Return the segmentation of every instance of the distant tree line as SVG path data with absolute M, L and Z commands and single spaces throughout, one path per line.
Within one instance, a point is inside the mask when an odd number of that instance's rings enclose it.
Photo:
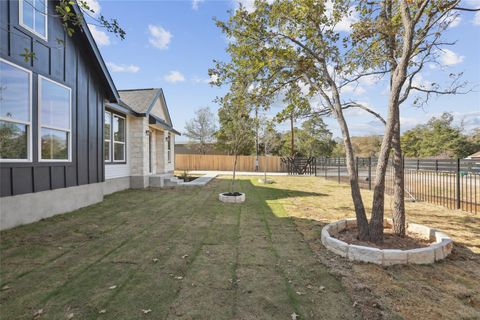
M 465 133 L 463 124 L 455 125 L 452 113 L 444 113 L 438 117 L 432 117 L 426 124 L 422 124 L 402 133 L 401 142 L 405 157 L 412 158 L 464 158 L 480 150 L 480 128 L 475 128 L 471 133 Z M 293 127 L 293 136 L 290 130 L 279 132 L 274 125 L 270 126 L 268 154 L 279 156 L 292 156 L 292 137 L 293 137 L 294 155 L 304 157 L 345 157 L 345 151 L 342 141 L 333 139 L 332 133 L 320 116 L 314 114 L 301 123 L 299 127 Z M 197 144 L 197 150 L 204 155 L 206 149 L 205 144 L 215 143 L 217 149 L 228 153 L 230 149 L 225 133 L 225 129 L 229 121 L 220 110 L 219 114 L 220 126 L 217 130 L 213 113 L 207 108 L 197 110 L 196 116 L 187 123 L 185 134 Z M 377 157 L 381 146 L 382 135 L 370 135 L 368 136 L 353 136 L 351 140 L 355 154 L 359 157 Z M 254 119 L 249 115 L 252 126 L 248 131 L 246 141 L 239 152 L 242 156 L 255 154 L 255 132 Z M 259 154 L 263 155 L 265 150 L 263 142 L 259 140 Z M 274 122 L 281 122 L 290 118 L 276 117 Z
M 466 133 L 462 123 L 459 125 L 454 125 L 454 116 L 450 113 L 444 113 L 438 117 L 433 117 L 425 124 L 418 125 L 412 129 L 404 132 L 401 136 L 401 145 L 405 157 L 410 158 L 464 158 L 480 150 L 480 128 L 475 128 L 471 133 Z M 355 153 L 359 157 L 377 157 L 380 149 L 382 136 L 376 135 L 367 136 L 352 137 L 352 143 Z M 335 146 L 332 155 L 335 157 L 345 157 L 344 146 L 340 143 Z

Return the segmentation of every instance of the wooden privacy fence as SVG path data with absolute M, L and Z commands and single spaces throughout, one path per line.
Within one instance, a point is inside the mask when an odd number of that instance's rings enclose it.
M 224 171 L 229 171 L 233 170 L 234 156 L 228 155 L 206 155 L 184 154 L 175 154 L 175 170 L 201 170 Z M 282 158 L 275 156 L 259 156 L 259 171 L 264 171 L 266 162 L 268 172 L 283 172 L 284 170 L 280 159 Z M 237 163 L 237 171 L 255 172 L 255 164 L 256 156 L 238 156 Z

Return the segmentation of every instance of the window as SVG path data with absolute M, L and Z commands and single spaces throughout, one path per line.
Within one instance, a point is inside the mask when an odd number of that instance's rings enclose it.
M 111 159 L 111 123 L 112 121 L 110 112 L 105 112 L 104 129 L 105 138 L 104 145 L 104 156 L 105 161 L 110 161 Z
M 113 117 L 113 124 L 112 128 L 113 134 L 113 161 L 117 161 L 124 162 L 125 160 L 125 118 L 119 116 L 114 114 Z
M 31 104 L 32 96 L 31 92 L 32 84 L 31 82 L 32 76 L 31 72 L 0 58 L 0 161 L 5 162 L 20 162 L 31 161 Z
M 168 163 L 171 163 L 171 135 L 172 134 L 168 133 L 167 140 L 167 157 Z
M 105 162 L 126 162 L 126 132 L 125 117 L 106 111 L 105 114 L 104 128 L 105 136 L 104 146 L 105 158 Z
M 19 17 L 20 25 L 42 38 L 47 40 L 47 0 L 20 0 L 19 5 Z
M 39 141 L 40 145 L 39 150 L 39 157 L 40 161 L 70 161 L 71 157 L 71 89 L 39 75 Z

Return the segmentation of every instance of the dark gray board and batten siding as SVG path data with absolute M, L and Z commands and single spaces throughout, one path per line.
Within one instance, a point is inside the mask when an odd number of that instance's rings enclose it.
M 48 19 L 48 42 L 19 26 L 19 2 L 11 0 L 0 0 L 0 54 L 2 58 L 32 71 L 32 162 L 24 163 L 0 163 L 0 196 L 10 196 L 100 182 L 104 181 L 103 132 L 104 102 L 107 90 L 102 84 L 102 78 L 98 68 L 98 61 L 88 48 L 89 44 L 84 35 L 79 30 L 71 38 L 66 35 L 59 19 L 51 16 Z M 39 74 L 71 88 L 72 98 L 72 157 L 70 162 L 38 162 L 38 78 Z M 36 58 L 26 63 L 21 55 L 26 47 L 35 52 Z M 48 13 L 55 12 L 55 3 L 48 0 Z M 64 39 L 65 46 L 58 44 L 57 39 Z

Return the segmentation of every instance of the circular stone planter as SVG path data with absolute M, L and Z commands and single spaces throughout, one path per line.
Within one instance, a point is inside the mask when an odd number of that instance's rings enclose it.
M 225 195 L 228 193 L 220 193 L 219 195 L 219 199 L 221 202 L 228 203 L 241 203 L 245 201 L 245 193 L 240 193 L 240 195 L 236 196 Z
M 258 179 L 258 182 L 264 184 L 273 184 L 274 181 L 271 179 L 267 179 L 262 178 Z
M 327 225 L 322 229 L 321 236 L 322 244 L 329 250 L 352 261 L 359 261 L 378 264 L 386 266 L 400 264 L 430 264 L 445 258 L 451 253 L 453 246 L 453 242 L 448 235 L 435 229 L 422 225 L 410 223 L 407 224 L 407 231 L 414 232 L 422 235 L 434 242 L 430 246 L 422 248 L 406 250 L 390 249 L 381 249 L 370 247 L 348 244 L 331 236 L 342 231 L 356 226 L 356 219 L 345 219 Z M 384 219 L 384 227 L 392 227 L 392 219 Z

